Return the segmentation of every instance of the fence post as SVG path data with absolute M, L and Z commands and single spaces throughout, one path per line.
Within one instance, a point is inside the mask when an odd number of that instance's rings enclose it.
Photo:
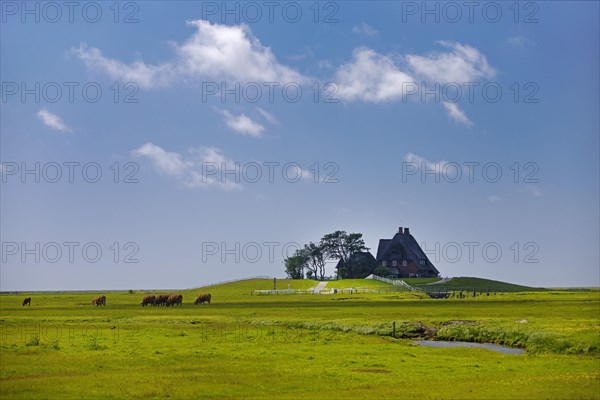
M 393 321 L 392 330 L 392 337 L 395 338 L 396 334 L 396 323 L 397 322 Z

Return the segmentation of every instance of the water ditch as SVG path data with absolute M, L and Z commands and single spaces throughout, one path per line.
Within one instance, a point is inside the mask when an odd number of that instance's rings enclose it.
M 458 341 L 444 341 L 422 340 L 415 340 L 412 342 L 425 347 L 450 348 L 481 348 L 498 352 L 505 354 L 524 354 L 525 350 L 517 348 L 513 348 L 505 346 L 492 344 Z

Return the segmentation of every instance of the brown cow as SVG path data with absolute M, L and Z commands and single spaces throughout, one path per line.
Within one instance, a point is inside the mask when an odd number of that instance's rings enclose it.
M 23 301 L 22 306 L 28 305 L 29 306 L 30 306 L 31 300 L 30 296 L 29 298 L 25 298 Z
M 155 304 L 157 306 L 162 306 L 166 305 L 169 295 L 158 295 L 157 297 L 156 295 Z
M 92 300 L 92 305 L 97 306 L 101 305 L 104 306 L 106 305 L 106 296 L 102 295 Z
M 166 306 L 175 306 L 177 305 L 181 306 L 182 304 L 182 302 L 183 296 L 179 294 L 180 295 L 169 295 L 166 304 Z
M 208 294 L 199 294 L 194 303 L 195 304 L 201 304 L 205 302 L 207 302 L 209 305 L 211 301 L 211 295 L 210 293 Z
M 156 297 L 157 296 L 151 295 L 145 295 L 141 304 L 144 307 L 149 304 L 153 305 L 153 306 L 155 305 Z

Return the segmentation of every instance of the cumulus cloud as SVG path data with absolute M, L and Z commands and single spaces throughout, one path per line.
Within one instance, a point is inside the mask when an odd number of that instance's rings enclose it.
M 269 47 L 263 45 L 252 33 L 249 27 L 243 24 L 231 26 L 200 20 L 186 22 L 196 30 L 183 44 L 171 43 L 176 56 L 173 60 L 156 65 L 148 64 L 143 61 L 136 61 L 129 64 L 105 57 L 99 49 L 89 47 L 84 44 L 71 50 L 91 69 L 103 72 L 112 78 L 136 82 L 143 87 L 157 87 L 171 84 L 177 80 L 198 79 L 213 79 L 246 82 L 294 82 L 301 83 L 307 80 L 304 76 L 293 69 L 280 63 Z
M 440 41 L 439 44 L 448 50 L 434 52 L 424 55 L 417 55 L 413 54 L 393 56 L 380 54 L 369 48 L 358 48 L 354 50 L 352 60 L 337 68 L 334 79 L 339 88 L 338 98 L 347 101 L 359 101 L 376 103 L 403 100 L 407 98 L 418 98 L 413 90 L 420 90 L 423 84 L 428 84 L 430 88 L 449 83 L 461 84 L 494 77 L 496 72 L 489 64 L 486 57 L 474 47 L 454 42 Z M 443 101 L 442 105 L 451 119 L 466 126 L 471 127 L 473 123 L 456 103 Z
M 309 78 L 291 67 L 280 63 L 271 48 L 262 44 L 247 25 L 225 25 L 202 20 L 193 20 L 186 23 L 196 30 L 182 43 L 171 42 L 174 55 L 171 60 L 151 65 L 141 60 L 127 63 L 107 57 L 98 49 L 83 44 L 72 50 L 85 64 L 89 69 L 103 72 L 113 79 L 136 82 L 142 87 L 151 88 L 171 85 L 178 82 L 203 81 L 210 80 L 246 83 L 251 82 L 266 82 L 310 84 Z M 365 47 L 357 48 L 353 52 L 351 60 L 338 66 L 333 73 L 333 82 L 337 84 L 338 91 L 334 96 L 345 101 L 359 101 L 376 103 L 396 101 L 403 98 L 408 88 L 420 87 L 420 83 L 440 84 L 473 82 L 494 77 L 496 72 L 479 50 L 469 45 L 448 41 L 438 41 L 444 49 L 423 54 L 408 54 L 386 55 Z M 261 125 L 244 114 L 227 118 L 228 126 L 240 133 L 258 136 L 262 133 Z M 466 126 L 473 126 L 472 122 L 457 104 L 443 103 L 449 117 Z M 352 28 L 355 33 L 372 36 L 378 33 L 365 22 Z M 320 62 L 320 68 L 331 67 L 330 62 Z
M 195 75 L 219 75 L 223 73 L 231 79 L 245 81 L 299 82 L 303 80 L 302 75 L 290 68 L 279 63 L 269 47 L 263 46 L 253 34 L 247 25 L 230 26 L 217 24 L 212 24 L 207 21 L 198 20 L 187 22 L 198 30 L 181 46 L 177 46 L 177 51 L 187 71 Z
M 133 155 L 139 157 L 145 157 L 149 159 L 157 170 L 170 176 L 175 177 L 181 176 L 192 164 L 183 160 L 181 154 L 166 151 L 160 147 L 148 142 L 143 145 L 139 148 L 133 151 Z
M 257 122 L 256 122 L 249 117 L 243 113 L 239 115 L 234 115 L 230 112 L 226 110 L 217 110 L 224 118 L 226 125 L 235 132 L 242 135 L 246 135 L 254 137 L 261 137 L 265 129 L 264 126 Z
M 165 63 L 158 65 L 153 65 L 147 64 L 140 60 L 127 64 L 120 61 L 105 57 L 100 49 L 88 47 L 86 44 L 82 44 L 77 48 L 72 48 L 72 50 L 80 60 L 82 60 L 88 69 L 104 73 L 112 79 L 128 82 L 135 82 L 141 87 L 158 87 L 167 86 L 177 75 L 176 66 L 170 63 Z
M 432 161 L 426 158 L 410 152 L 404 156 L 404 162 L 413 164 L 417 171 L 432 173 L 436 174 L 445 181 L 454 182 L 462 179 L 462 175 L 469 176 L 472 172 L 468 166 L 466 165 L 455 162 L 451 162 L 443 159 L 438 161 Z
M 339 87 L 339 91 L 338 95 L 341 99 L 351 101 L 357 100 L 375 103 L 396 100 L 402 96 L 406 83 L 413 82 L 413 78 L 409 75 L 401 71 L 388 56 L 379 54 L 372 50 L 367 48 L 354 49 L 352 61 L 339 67 L 336 72 L 335 79 Z
M 201 147 L 191 148 L 184 154 L 168 151 L 152 143 L 148 142 L 130 152 L 133 157 L 144 159 L 159 173 L 176 181 L 188 188 L 216 188 L 227 191 L 243 189 L 243 186 L 240 182 L 244 182 L 244 169 L 246 164 L 234 161 L 226 156 L 222 150 L 216 147 Z M 284 172 L 287 182 L 324 182 L 324 178 L 317 179 L 311 171 L 303 169 L 296 163 L 286 163 Z M 256 165 L 261 165 L 261 161 L 252 161 Z
M 463 111 L 459 109 L 458 105 L 456 103 L 444 102 L 443 101 L 443 105 L 449 117 L 455 121 L 469 127 L 473 126 L 473 124 Z
M 63 132 L 70 132 L 71 130 L 63 121 L 59 116 L 48 111 L 47 109 L 43 108 L 36 114 L 39 119 L 47 126 L 53 129 Z
M 216 187 L 226 191 L 243 188 L 234 178 L 227 179 L 221 174 L 221 170 L 234 171 L 239 170 L 239 165 L 225 156 L 221 150 L 215 147 L 201 147 L 189 149 L 187 154 L 183 155 L 179 153 L 167 151 L 160 147 L 149 142 L 131 152 L 134 157 L 146 158 L 157 171 L 181 182 L 188 188 L 207 188 Z
M 414 73 L 432 82 L 445 83 L 452 82 L 457 83 L 472 82 L 483 78 L 488 79 L 494 77 L 496 72 L 489 64 L 486 57 L 474 47 L 454 42 L 444 41 L 439 41 L 437 43 L 450 50 L 445 52 L 432 52 L 424 56 L 410 54 L 406 56 L 407 63 Z
M 279 123 L 275 116 L 261 108 L 257 108 L 257 112 L 267 121 L 272 124 L 277 124 Z
M 352 32 L 361 35 L 368 36 L 372 37 L 378 35 L 378 31 L 364 22 L 362 22 L 362 23 L 352 28 Z
M 445 160 L 435 161 L 431 161 L 423 157 L 417 155 L 413 153 L 409 152 L 404 157 L 404 161 L 409 163 L 413 163 L 420 168 L 424 168 L 428 171 L 433 171 L 440 174 L 444 172 L 444 168 L 449 162 Z

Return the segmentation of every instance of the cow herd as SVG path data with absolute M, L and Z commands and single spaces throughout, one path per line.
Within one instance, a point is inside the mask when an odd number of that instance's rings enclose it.
M 165 307 L 174 306 L 182 306 L 183 296 L 180 294 L 175 295 L 171 294 L 169 295 L 146 295 L 143 299 L 141 305 L 144 307 L 148 305 L 157 306 L 167 306 Z
M 169 307 L 182 306 L 183 300 L 183 296 L 180 294 L 168 294 L 166 295 L 148 295 L 144 296 L 141 305 L 144 307 L 148 305 L 157 306 L 164 306 Z M 206 294 L 199 294 L 194 303 L 196 305 L 206 302 L 209 304 L 211 303 L 211 293 Z M 106 306 L 106 296 L 102 295 L 93 299 L 91 303 L 95 306 Z M 31 306 L 31 296 L 23 300 L 22 306 Z

